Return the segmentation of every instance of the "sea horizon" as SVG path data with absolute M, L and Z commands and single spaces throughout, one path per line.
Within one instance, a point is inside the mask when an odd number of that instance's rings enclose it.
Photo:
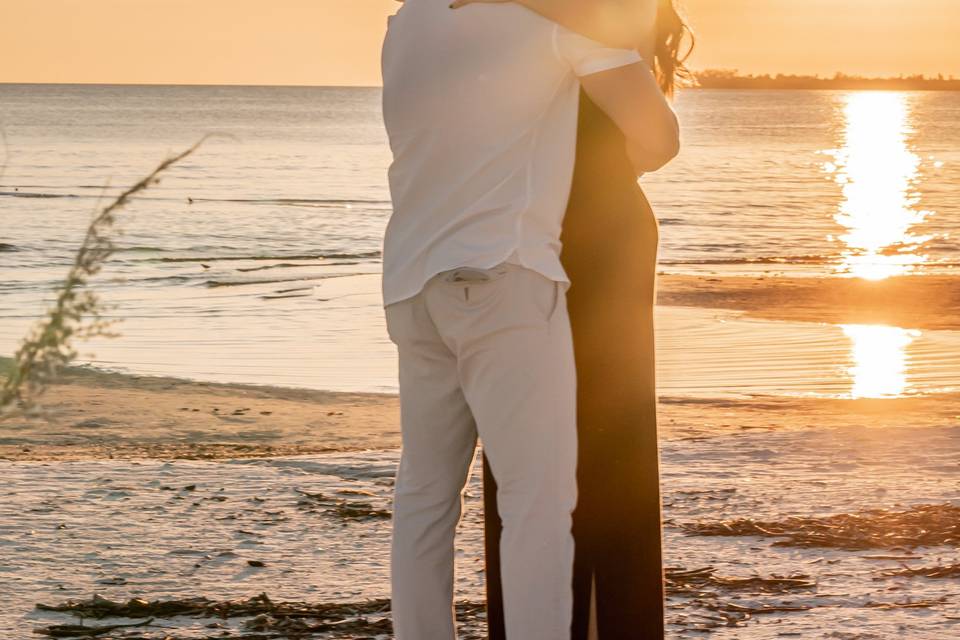
M 81 82 L 38 82 L 0 81 L 0 86 L 78 86 L 101 87 L 192 87 L 285 88 L 352 89 L 382 89 L 382 85 L 358 84 L 296 84 L 274 83 L 239 83 L 131 82 L 87 81 Z M 812 79 L 829 82 L 836 80 L 838 75 L 843 80 L 877 82 L 893 82 L 917 80 L 935 82 L 956 82 L 960 85 L 960 79 L 951 76 L 929 76 L 922 74 L 914 76 L 885 76 L 881 75 L 871 76 L 847 75 L 839 72 L 836 76 L 827 76 L 800 74 L 759 74 L 737 75 L 732 80 L 792 78 Z M 911 88 L 903 89 L 891 88 L 793 87 L 789 86 L 771 87 L 718 86 L 689 85 L 680 87 L 679 91 L 698 90 L 728 90 L 739 91 L 750 90 L 773 91 L 920 91 L 948 92 L 960 91 L 960 86 L 954 88 Z M 723 72 L 723 69 L 706 69 L 693 72 L 695 77 L 698 73 Z

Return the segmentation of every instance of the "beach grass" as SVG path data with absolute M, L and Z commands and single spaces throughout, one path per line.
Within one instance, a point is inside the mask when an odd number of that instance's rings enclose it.
M 15 365 L 13 358 L 8 357 L 0 356 L 0 378 L 7 378 L 13 370 Z
M 0 419 L 18 410 L 27 411 L 37 409 L 37 400 L 60 369 L 75 359 L 77 354 L 73 341 L 101 337 L 114 337 L 118 335 L 109 329 L 116 321 L 104 318 L 105 307 L 96 291 L 89 286 L 91 278 L 97 275 L 115 250 L 112 235 L 117 212 L 127 206 L 136 195 L 159 183 L 162 174 L 194 153 L 206 141 L 206 136 L 186 150 L 165 159 L 150 173 L 122 192 L 115 198 L 96 212 L 75 255 L 73 263 L 61 285 L 56 290 L 55 302 L 44 318 L 32 328 L 9 364 L 4 367 L 5 380 L 0 392 Z

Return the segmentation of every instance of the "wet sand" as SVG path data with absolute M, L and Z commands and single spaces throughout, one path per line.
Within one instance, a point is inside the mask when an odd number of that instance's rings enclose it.
M 70 368 L 44 397 L 41 412 L 34 416 L 8 418 L 0 430 L 0 459 L 15 461 L 58 461 L 111 459 L 227 459 L 299 455 L 343 451 L 381 450 L 399 447 L 399 398 L 390 394 L 330 392 L 250 385 L 205 383 L 179 379 L 101 372 L 84 368 Z M 777 431 L 823 427 L 932 427 L 960 422 L 960 393 L 883 399 L 792 398 L 759 396 L 747 400 L 670 397 L 660 397 L 661 438 L 669 440 L 753 430 Z
M 656 311 L 658 387 L 662 395 L 717 397 L 760 395 L 827 396 L 960 392 L 960 349 L 960 331 L 923 329 L 930 326 L 953 327 L 960 315 L 951 303 L 950 283 L 936 276 L 900 280 L 895 283 L 852 284 L 841 278 L 776 278 L 662 276 L 659 285 L 661 305 Z M 129 300 L 116 300 L 120 337 L 81 344 L 81 361 L 104 370 L 151 376 L 168 376 L 215 383 L 237 383 L 328 391 L 397 393 L 396 350 L 386 337 L 377 273 L 327 278 L 304 289 L 303 297 L 262 301 L 251 296 L 274 294 L 280 285 L 246 285 L 223 297 L 219 291 L 201 293 L 189 287 L 162 295 L 177 312 L 139 308 Z M 870 394 L 862 394 L 866 357 L 885 360 L 887 371 L 902 369 L 902 383 L 874 384 Z M 15 323 L 0 319 L 0 354 L 12 354 L 29 324 L 22 318 Z M 863 285 L 884 295 L 846 297 L 848 288 Z M 904 323 L 878 326 L 857 323 L 875 318 Z M 180 314 L 196 314 L 196 321 L 180 322 Z M 148 290 L 146 295 L 160 297 L 160 292 Z
M 745 311 L 750 316 L 763 319 L 840 324 L 885 324 L 905 328 L 955 330 L 960 329 L 960 287 L 955 276 L 902 276 L 876 281 L 853 278 L 713 276 L 661 275 L 658 280 L 658 301 L 659 305 L 707 307 Z
M 44 394 L 37 415 L 13 417 L 0 424 L 0 460 L 77 460 L 110 458 L 203 459 L 300 455 L 334 451 L 392 448 L 399 444 L 399 401 L 395 395 L 368 393 L 344 393 L 249 385 L 208 383 L 172 378 L 119 374 L 74 367 L 65 371 L 59 381 Z

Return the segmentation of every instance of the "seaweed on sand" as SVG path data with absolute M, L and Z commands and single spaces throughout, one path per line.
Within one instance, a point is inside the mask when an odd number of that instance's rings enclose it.
M 89 600 L 77 601 L 70 600 L 60 605 L 36 604 L 38 610 L 67 613 L 86 618 L 126 617 L 133 618 L 148 616 L 162 619 L 185 616 L 227 619 L 234 618 L 250 618 L 242 623 L 243 631 L 236 635 L 225 630 L 220 637 L 269 639 L 311 637 L 314 633 L 329 638 L 367 638 L 392 632 L 389 599 L 373 599 L 362 602 L 340 603 L 275 602 L 265 593 L 243 600 L 214 601 L 203 597 L 149 601 L 137 597 L 124 602 L 115 601 L 96 595 Z M 466 627 L 465 640 L 481 640 L 480 628 L 485 617 L 484 603 L 461 602 L 456 604 L 457 619 Z M 34 630 L 40 634 L 51 635 L 50 630 L 79 630 L 97 628 L 72 625 L 54 625 Z M 140 635 L 134 636 L 124 635 L 129 640 L 146 639 L 160 636 Z M 58 635 L 54 637 L 83 637 L 79 634 L 74 636 Z M 163 638 L 172 637 L 165 630 Z
M 35 633 L 57 638 L 69 638 L 92 637 L 101 636 L 119 629 L 123 629 L 146 626 L 153 622 L 153 617 L 147 620 L 139 623 L 96 626 L 74 625 L 70 624 L 62 625 L 53 625 L 39 630 L 35 630 Z
M 808 604 L 795 604 L 780 602 L 732 602 L 721 597 L 731 592 L 746 593 L 763 597 L 803 591 L 807 592 L 816 588 L 816 582 L 806 574 L 792 574 L 788 576 L 773 576 L 726 577 L 717 575 L 712 566 L 696 569 L 668 568 L 665 573 L 667 595 L 684 599 L 673 607 L 681 612 L 676 622 L 686 630 L 698 632 L 708 632 L 719 627 L 736 627 L 744 625 L 758 615 L 807 611 L 815 607 Z
M 925 609 L 935 607 L 949 602 L 949 596 L 943 596 L 939 598 L 928 600 L 914 600 L 910 599 L 894 602 L 867 602 L 864 606 L 869 608 L 880 609 Z
M 960 578 L 960 562 L 950 565 L 912 568 L 906 567 L 899 569 L 883 571 L 881 575 L 885 577 L 924 577 L 932 579 L 953 579 Z
M 865 510 L 855 513 L 818 517 L 789 517 L 782 520 L 770 521 L 741 518 L 728 521 L 687 523 L 678 525 L 688 534 L 706 536 L 755 536 L 784 538 L 773 543 L 777 546 L 810 547 L 823 547 L 847 550 L 862 550 L 874 548 L 893 549 L 912 549 L 917 547 L 943 545 L 960 546 L 960 507 L 949 504 L 927 504 L 900 511 L 877 509 Z
M 803 574 L 792 574 L 788 576 L 753 576 L 740 578 L 718 576 L 713 567 L 707 567 L 689 570 L 678 568 L 668 568 L 665 573 L 667 593 L 671 595 L 687 595 L 700 594 L 706 589 L 712 588 L 729 591 L 747 591 L 760 594 L 771 594 L 813 589 L 817 584 L 810 576 Z
M 324 513 L 348 520 L 389 519 L 392 515 L 390 510 L 378 508 L 368 502 L 356 500 L 349 500 L 331 497 L 321 493 L 313 493 L 297 489 L 297 493 L 302 496 L 298 503 L 300 510 L 313 511 L 315 507 L 324 507 Z
M 257 596 L 240 600 L 215 601 L 204 597 L 192 597 L 164 600 L 131 599 L 117 602 L 96 594 L 88 600 L 70 600 L 58 605 L 36 604 L 38 610 L 64 613 L 87 619 L 122 618 L 150 618 L 136 625 L 108 625 L 104 626 L 54 625 L 37 629 L 36 633 L 57 637 L 88 637 L 130 626 L 145 626 L 155 619 L 168 619 L 180 616 L 226 620 L 244 617 L 239 633 L 218 627 L 223 631 L 220 637 L 245 639 L 302 638 L 370 638 L 392 633 L 390 599 L 373 599 L 361 602 L 339 603 L 275 602 L 265 592 Z M 748 592 L 760 595 L 780 594 L 811 589 L 816 584 L 806 575 L 737 578 L 718 576 L 712 566 L 697 569 L 669 568 L 666 572 L 668 594 L 690 597 L 689 606 L 705 613 L 696 613 L 698 621 L 689 623 L 700 629 L 737 625 L 759 614 L 807 610 L 809 606 L 782 604 L 750 604 L 722 602 L 718 598 L 719 592 Z M 463 640 L 479 640 L 485 636 L 486 608 L 485 603 L 463 601 L 456 604 L 456 612 Z M 146 630 L 136 635 L 123 635 L 128 640 L 150 640 L 154 638 L 174 638 L 166 630 L 162 636 L 152 635 Z
M 714 599 L 698 598 L 685 602 L 683 606 L 685 613 L 678 619 L 674 623 L 682 627 L 684 631 L 707 632 L 723 627 L 743 627 L 758 615 L 764 615 L 790 613 L 800 613 L 816 608 L 812 605 L 775 603 L 771 604 L 742 604 Z

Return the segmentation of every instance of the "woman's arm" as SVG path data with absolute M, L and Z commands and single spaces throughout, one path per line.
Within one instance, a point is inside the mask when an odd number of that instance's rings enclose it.
M 570 29 L 612 47 L 636 49 L 648 63 L 653 59 L 654 36 L 657 14 L 657 0 L 454 0 L 450 7 L 455 9 L 469 4 L 512 1 Z
M 661 91 L 653 74 L 645 64 L 636 63 L 580 77 L 580 82 L 587 95 L 599 106 L 624 134 L 630 159 L 638 175 L 658 170 L 675 157 L 680 150 L 680 132 L 677 118 L 668 101 Z

